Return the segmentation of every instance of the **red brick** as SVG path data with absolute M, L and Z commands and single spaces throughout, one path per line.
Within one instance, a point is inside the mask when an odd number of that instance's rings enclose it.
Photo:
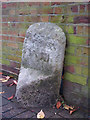
M 2 34 L 8 34 L 8 30 L 2 30 Z
M 41 4 L 41 2 L 29 2 L 28 5 L 30 6 L 34 6 L 32 5 L 36 6 L 40 6 Z
M 9 36 L 2 36 L 2 40 L 9 40 Z
M 75 24 L 82 23 L 88 23 L 89 22 L 90 24 L 90 19 L 89 21 L 90 18 L 86 16 L 79 16 L 74 18 L 74 22 Z
M 31 16 L 25 16 L 25 17 L 24 21 L 27 22 L 28 21 L 29 22 L 33 22 L 31 18 Z M 23 19 L 23 18 L 22 17 L 22 19 Z
M 14 43 L 7 43 L 7 46 L 15 48 L 18 48 L 18 44 Z
M 80 5 L 80 9 L 85 9 L 85 5 Z
M 9 11 L 9 15 L 15 15 L 15 10 L 14 9 L 10 9 Z
M 80 9 L 79 12 L 81 13 L 85 12 L 85 5 L 80 5 Z
M 38 12 L 38 11 L 36 8 L 31 10 L 30 11 L 31 16 L 33 14 L 37 14 Z
M 78 6 L 72 6 L 71 9 L 72 12 L 78 12 Z
M 62 3 L 60 2 L 51 2 L 51 5 L 60 5 Z
M 55 7 L 55 14 L 59 14 L 62 13 L 62 8 L 58 7 Z
M 15 41 L 16 39 L 16 37 L 10 36 L 9 39 L 11 41 Z
M 41 5 L 48 6 L 50 5 L 50 2 L 41 2 Z
M 13 28 L 16 27 L 16 23 L 11 23 L 11 25 Z
M 49 16 L 41 16 L 41 21 L 44 22 L 48 22 L 49 20 Z
M 13 8 L 17 6 L 17 3 L 15 2 L 10 2 L 12 3 L 8 3 L 7 6 L 8 7 L 9 7 Z
M 68 65 L 70 66 L 66 66 L 65 69 L 67 71 L 73 73 L 75 72 L 74 66 L 72 65 Z
M 18 31 L 16 30 L 11 30 L 13 29 L 9 30 L 8 29 L 8 34 L 11 35 L 19 36 L 18 35 Z
M 20 21 L 20 22 L 24 21 L 26 17 L 24 16 L 18 16 L 18 21 Z
M 33 22 L 40 22 L 40 16 L 31 16 L 32 23 Z
M 0 41 L 0 45 L 2 45 L 2 41 Z
M 7 21 L 7 17 L 2 17 L 2 22 L 6 22 Z
M 19 31 L 18 34 L 18 36 L 25 37 L 25 35 L 26 33 L 22 31 Z
M 86 65 L 87 67 L 88 63 L 88 57 L 82 57 L 81 63 L 82 65 Z
M 90 39 L 86 41 L 86 45 L 90 45 Z
M 0 39 L 2 39 L 2 35 L 0 35 Z
M 49 7 L 50 8 L 44 8 L 46 7 L 39 9 L 38 12 L 40 14 L 52 14 L 53 12 L 53 8 Z
M 86 26 L 84 32 L 85 35 L 88 35 L 90 31 L 90 27 L 88 26 Z
M 2 29 L 4 27 L 8 27 L 8 23 L 2 23 Z
M 83 26 L 78 26 L 77 29 L 77 34 L 84 34 Z
M 25 6 L 25 2 L 18 2 L 18 8 L 24 7 Z M 29 4 L 29 3 L 28 2 L 28 4 Z
M 18 17 L 12 16 L 14 17 L 7 17 L 7 21 L 16 22 L 18 22 Z
M 82 55 L 87 55 L 88 57 L 89 50 L 88 52 L 89 48 L 83 48 Z
M 2 8 L 5 8 L 3 9 L 7 8 L 7 4 L 6 3 L 2 3 Z
M 6 10 L 7 9 L 2 9 L 2 15 L 8 15 L 9 14 L 9 10 L 8 9 Z
M 20 37 L 18 37 L 17 39 L 16 37 L 16 42 L 24 42 L 24 38 Z M 25 34 L 24 35 L 25 37 Z

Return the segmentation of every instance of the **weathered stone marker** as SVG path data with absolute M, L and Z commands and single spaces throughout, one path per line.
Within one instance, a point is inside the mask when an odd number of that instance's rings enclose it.
M 60 81 L 61 74 L 63 65 L 64 55 L 66 40 L 65 34 L 64 33 L 61 28 L 56 25 L 52 23 L 47 23 L 39 22 L 41 23 L 36 23 L 30 26 L 27 31 L 23 46 L 22 57 L 22 61 L 21 68 L 19 76 L 18 81 L 16 92 L 17 101 L 21 103 L 23 106 L 24 107 L 45 107 L 54 104 L 59 95 Z

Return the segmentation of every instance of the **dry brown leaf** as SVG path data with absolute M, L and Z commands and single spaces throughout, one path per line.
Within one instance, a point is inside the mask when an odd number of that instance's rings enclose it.
M 13 83 L 17 85 L 17 81 L 15 80 L 13 80 Z
M 39 119 L 43 119 L 45 116 L 44 112 L 41 110 L 37 115 L 38 120 Z
M 59 109 L 61 106 L 62 105 L 60 101 L 59 100 L 56 104 L 56 108 Z
M 11 83 L 9 86 L 9 87 L 14 85 L 14 83 Z
M 15 80 L 13 80 L 11 84 L 10 83 L 9 87 L 15 85 L 13 84 L 17 85 L 17 81 Z
M 0 81 L 3 82 L 7 82 L 10 78 L 11 77 L 7 76 L 4 78 L 0 78 Z
M 69 109 L 73 110 L 75 108 L 71 106 L 65 104 L 64 107 L 65 109 L 69 110 Z
M 9 80 L 10 78 L 10 76 L 6 76 L 6 80 Z
M 70 110 L 70 115 L 75 111 L 78 109 L 72 109 L 74 110 Z
M 1 78 L 0 77 L 0 81 L 3 82 L 7 82 L 8 80 L 9 79 Z
M 69 106 L 65 104 L 64 107 L 64 109 L 69 110 L 70 106 Z
M 4 91 L 2 92 L 0 92 L 0 94 L 2 94 L 6 92 Z
M 9 100 L 13 99 L 14 95 L 12 95 L 12 96 L 7 99 Z
M 72 111 L 74 108 L 75 107 L 69 106 L 69 107 Z

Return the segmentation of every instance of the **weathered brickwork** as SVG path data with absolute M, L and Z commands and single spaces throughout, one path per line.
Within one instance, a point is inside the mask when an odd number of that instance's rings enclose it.
M 90 57 L 89 51 L 90 49 L 89 45 L 90 45 L 89 37 L 88 33 L 90 29 L 90 26 L 88 26 L 88 22 L 90 21 L 89 12 L 89 8 L 90 4 L 82 2 L 83 3 L 73 2 L 74 3 L 66 2 L 68 3 L 60 2 L 6 2 L 8 3 L 4 2 L 2 4 L 2 39 L 0 38 L 0 45 L 2 40 L 2 65 L 3 63 L 2 69 L 6 72 L 10 71 L 13 75 L 14 74 L 18 75 L 18 72 L 20 68 L 22 52 L 22 47 L 25 36 L 26 31 L 31 24 L 38 22 L 51 22 L 56 24 L 62 28 L 66 35 L 67 39 L 65 58 L 64 71 L 65 71 L 64 76 L 64 86 L 65 84 L 64 90 L 64 94 L 67 101 L 70 101 L 69 96 L 70 98 L 70 94 L 72 94 L 73 99 L 74 93 L 77 99 L 80 98 L 80 100 L 85 100 L 83 99 L 87 98 L 86 94 L 88 90 L 87 88 L 88 86 L 88 57 Z M 78 100 L 76 103 L 79 104 Z M 1 55 L 0 57 L 0 62 L 1 60 Z M 74 86 L 75 87 L 71 87 L 69 86 Z M 6 70 L 5 68 L 6 65 Z

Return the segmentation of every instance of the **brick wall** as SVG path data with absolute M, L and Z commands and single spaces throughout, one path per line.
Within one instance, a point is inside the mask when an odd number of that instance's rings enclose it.
M 84 3 L 72 2 L 74 3 L 66 2 L 68 3 L 62 2 L 34 2 L 3 2 L 2 5 L 2 62 L 0 56 L 0 60 L 2 63 L 2 68 L 3 72 L 8 73 L 8 72 L 15 75 L 18 75 L 21 63 L 22 47 L 25 36 L 26 31 L 31 24 L 38 22 L 51 22 L 56 24 L 62 28 L 66 35 L 67 39 L 67 43 L 65 57 L 64 71 L 65 69 L 64 78 L 64 88 L 63 86 L 64 92 L 64 96 L 66 100 L 69 104 L 70 103 L 85 107 L 88 103 L 87 99 L 88 95 L 88 56 L 90 48 L 89 47 L 90 43 L 88 35 L 88 30 L 89 32 L 90 28 L 88 25 L 89 20 L 88 13 L 89 13 L 88 9 L 90 5 L 89 3 Z M 1 41 L 0 39 L 0 43 L 1 45 Z

